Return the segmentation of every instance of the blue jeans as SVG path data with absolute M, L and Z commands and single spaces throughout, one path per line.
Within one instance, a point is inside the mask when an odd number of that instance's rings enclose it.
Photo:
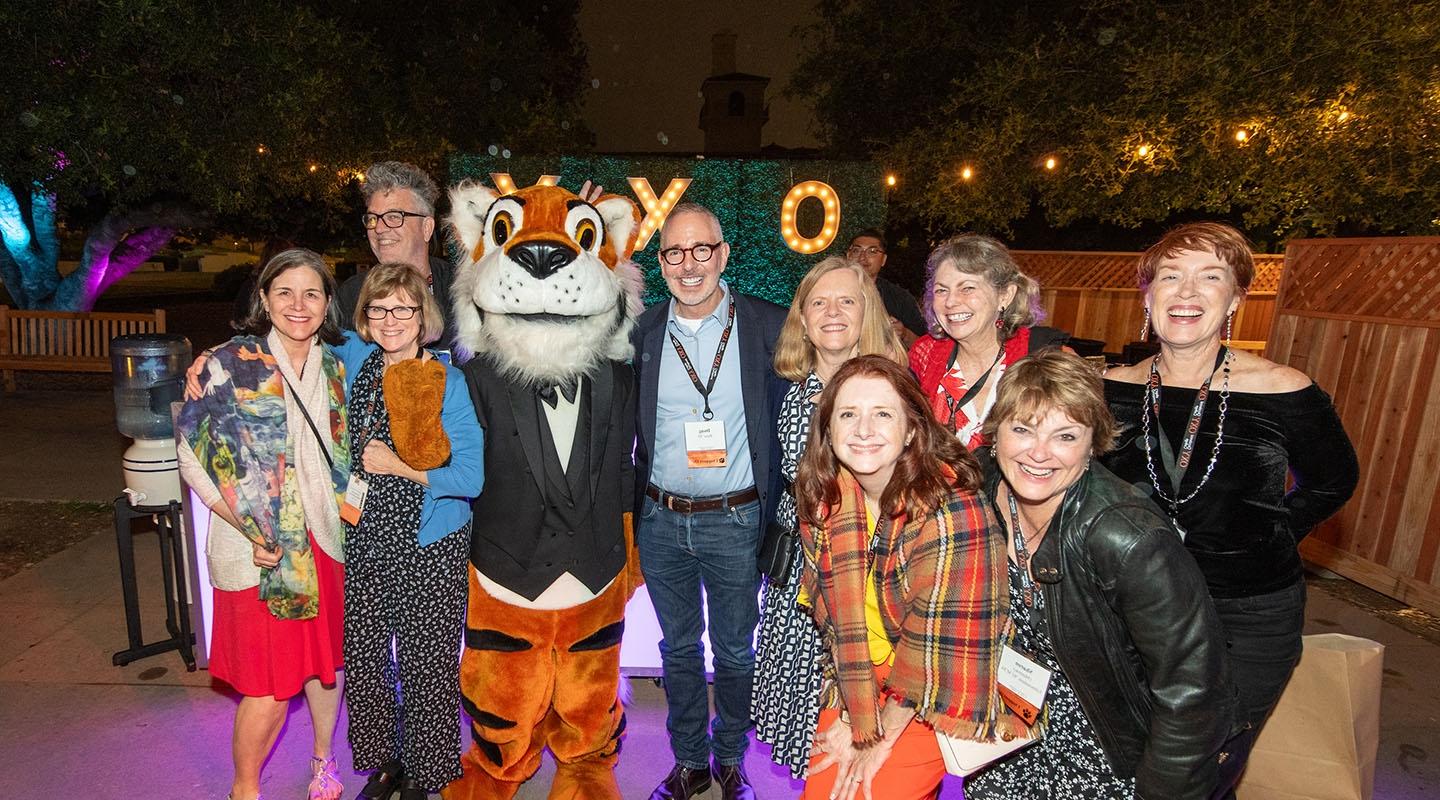
M 696 769 L 707 768 L 711 753 L 722 766 L 742 763 L 752 725 L 749 710 L 755 661 L 753 639 L 759 615 L 757 598 L 760 576 L 755 562 L 759 543 L 759 501 L 724 509 L 690 514 L 674 513 L 646 497 L 639 520 L 637 542 L 644 579 L 663 634 L 660 646 L 668 708 L 667 725 L 672 750 L 679 765 Z M 714 688 L 716 715 L 708 735 L 709 703 L 700 637 L 706 627 L 701 612 L 702 584 L 705 593 L 714 663 Z

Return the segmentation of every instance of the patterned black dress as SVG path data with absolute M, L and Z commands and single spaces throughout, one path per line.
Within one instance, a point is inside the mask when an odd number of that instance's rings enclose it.
M 344 636 L 346 675 L 344 694 L 349 713 L 348 735 L 356 771 L 372 771 L 391 761 L 402 761 L 406 775 L 422 787 L 437 791 L 460 776 L 459 695 L 459 648 L 462 640 L 467 583 L 470 522 L 423 548 L 417 543 L 424 497 L 424 487 L 403 477 L 365 473 L 361 456 L 368 441 L 380 441 L 394 448 L 383 390 L 383 352 L 378 349 L 365 360 L 352 385 L 349 402 L 354 474 L 370 482 L 359 526 L 347 528 Z
M 756 669 L 752 692 L 751 713 L 756 725 L 756 738 L 773 746 L 772 759 L 778 764 L 788 767 L 793 778 L 804 778 L 807 772 L 810 750 L 818 722 L 823 650 L 819 631 L 810 617 L 795 604 L 804 560 L 797 555 L 784 582 L 766 580 L 756 651 Z M 803 382 L 792 384 L 783 401 L 777 426 L 781 452 L 781 470 L 786 480 L 793 482 L 808 436 L 815 404 L 810 401 L 824 386 L 813 372 Z M 788 491 L 778 499 L 776 517 L 780 525 L 797 526 L 796 501 Z
M 1047 726 L 1040 742 L 1024 748 L 964 782 L 964 795 L 972 800 L 1022 798 L 1033 800 L 1132 800 L 1135 796 L 1134 778 L 1120 778 L 1115 775 L 1071 684 L 1059 667 L 1044 618 L 1044 586 L 1036 584 L 1033 609 L 1023 603 L 1022 575 L 1014 562 L 1007 564 L 1011 612 L 1016 631 L 1015 646 L 1052 671 L 1045 711 Z

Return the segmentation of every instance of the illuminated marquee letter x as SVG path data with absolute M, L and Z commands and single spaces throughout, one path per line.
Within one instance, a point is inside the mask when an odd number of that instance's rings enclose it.
M 489 173 L 495 188 L 503 195 L 514 193 L 517 188 L 509 173 Z M 541 175 L 535 185 L 553 186 L 557 185 L 560 176 L 550 175 Z
M 638 231 L 635 252 L 644 249 L 652 235 L 660 228 L 691 182 L 690 178 L 672 178 L 663 196 L 657 197 L 647 179 L 642 177 L 628 177 L 628 182 L 645 211 L 645 216 Z

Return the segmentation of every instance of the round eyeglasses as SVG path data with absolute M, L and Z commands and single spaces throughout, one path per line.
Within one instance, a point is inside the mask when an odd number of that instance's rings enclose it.
M 715 250 L 723 242 L 701 243 L 688 248 L 680 247 L 671 247 L 660 251 L 660 257 L 667 265 L 678 266 L 682 264 L 687 253 L 698 263 L 707 263 L 712 257 Z
M 362 215 L 362 224 L 366 230 L 372 230 L 378 227 L 379 222 L 383 221 L 385 226 L 392 229 L 402 227 L 408 217 L 426 218 L 430 215 L 400 210 L 392 210 L 379 214 L 368 212 Z
M 381 321 L 388 315 L 393 315 L 396 320 L 407 321 L 415 317 L 416 313 L 420 310 L 420 306 L 398 306 L 389 308 L 372 305 L 366 305 L 365 310 L 365 317 L 372 321 Z
M 853 258 L 859 257 L 863 255 L 873 257 L 886 253 L 881 247 L 874 246 L 866 246 L 854 245 L 848 249 L 847 254 Z

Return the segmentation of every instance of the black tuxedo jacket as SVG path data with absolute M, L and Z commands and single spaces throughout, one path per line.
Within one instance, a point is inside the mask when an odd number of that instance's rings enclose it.
M 588 530 L 574 530 L 572 550 L 579 562 L 571 564 L 545 563 L 540 537 L 546 533 L 546 505 L 561 498 L 546 498 L 540 414 L 534 390 L 503 379 L 488 356 L 479 355 L 462 366 L 480 424 L 485 430 L 485 483 L 480 495 L 473 501 L 472 561 L 483 574 L 521 595 L 534 598 L 567 570 L 589 586 L 603 586 L 618 573 L 590 575 L 602 565 L 625 564 L 625 542 L 622 514 L 630 510 L 633 493 L 634 469 L 631 455 L 634 436 L 635 402 L 634 372 L 629 364 L 605 361 L 590 377 L 589 473 L 590 523 Z
M 760 494 L 761 512 L 758 525 L 761 531 L 773 515 L 780 485 L 779 454 L 776 426 L 780 404 L 789 384 L 776 375 L 773 368 L 774 348 L 787 313 L 786 309 L 764 300 L 738 293 L 731 289 L 730 294 L 735 301 L 746 425 L 755 484 Z M 660 361 L 664 348 L 669 346 L 666 329 L 671 301 L 667 299 L 648 308 L 641 316 L 632 337 L 635 347 L 635 365 L 639 389 L 635 455 L 636 474 L 634 503 L 637 515 L 643 503 L 645 487 L 649 481 L 655 437 Z

